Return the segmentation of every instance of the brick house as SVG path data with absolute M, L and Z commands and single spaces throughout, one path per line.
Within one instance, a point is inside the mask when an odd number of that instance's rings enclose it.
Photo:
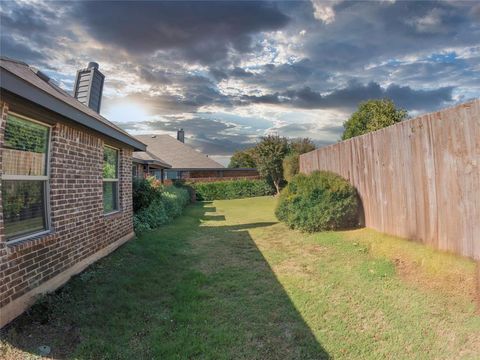
M 132 151 L 146 151 L 145 145 L 108 121 L 96 112 L 56 86 L 47 76 L 24 63 L 2 57 L 0 61 L 1 78 L 0 119 L 0 171 L 1 175 L 0 208 L 0 327 L 5 325 L 29 307 L 40 294 L 54 290 L 63 284 L 71 277 L 133 237 L 132 208 Z M 88 70 L 103 85 L 103 79 L 90 67 L 77 76 L 76 88 L 87 89 L 81 101 L 88 104 L 88 96 L 95 91 L 88 87 Z M 95 105 L 99 110 L 100 102 L 97 98 Z
M 148 151 L 142 153 L 136 152 L 132 155 L 134 163 L 146 167 L 142 160 L 149 159 L 150 161 L 157 160 L 162 162 L 155 167 L 149 166 L 148 173 L 155 176 L 159 179 L 166 180 L 197 180 L 202 181 L 206 179 L 219 180 L 217 179 L 253 178 L 258 177 L 258 170 L 250 168 L 226 168 L 206 155 L 185 144 L 185 138 L 183 128 L 177 132 L 177 138 L 163 134 L 138 135 L 135 137 L 148 146 Z
M 153 154 L 147 150 L 143 152 L 137 151 L 133 153 L 132 162 L 132 174 L 134 178 L 144 178 L 148 176 L 155 176 L 163 182 L 164 178 L 165 171 L 171 168 L 171 165 L 167 163 Z

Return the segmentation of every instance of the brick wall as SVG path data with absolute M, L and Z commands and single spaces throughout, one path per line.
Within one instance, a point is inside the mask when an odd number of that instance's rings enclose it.
M 200 170 L 180 171 L 182 179 L 207 178 L 219 178 L 223 177 L 238 178 L 250 177 L 259 175 L 257 170 L 253 169 L 252 170 L 236 169 L 231 169 L 225 168 L 227 169 L 211 170 Z
M 3 216 L 0 210 L 0 309 L 26 293 L 111 244 L 133 232 L 132 213 L 131 159 L 132 151 L 126 148 L 120 150 L 119 177 L 120 212 L 108 215 L 103 214 L 103 195 L 102 170 L 104 141 L 93 132 L 78 129 L 59 122 L 52 126 L 50 169 L 50 199 L 51 233 L 45 236 L 12 244 L 6 244 L 3 233 Z M 2 108 L 2 120 L 0 128 L 0 150 L 3 146 L 3 138 L 7 108 L 5 104 L 0 104 Z M 0 152 L 0 169 L 2 164 L 2 157 Z M 0 192 L 0 207 L 2 205 Z

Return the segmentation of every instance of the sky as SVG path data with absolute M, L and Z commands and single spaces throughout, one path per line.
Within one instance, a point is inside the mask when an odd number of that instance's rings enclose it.
M 225 165 L 233 152 L 253 145 L 261 136 L 272 133 L 290 137 L 310 137 L 319 147 L 337 142 L 343 130 L 342 126 L 361 101 L 373 98 L 390 98 L 412 116 L 450 106 L 480 96 L 480 2 L 442 1 L 310 1 L 260 2 L 249 1 L 185 2 L 144 2 L 82 1 L 78 2 L 0 1 L 0 55 L 21 60 L 42 70 L 68 91 L 72 90 L 77 70 L 94 61 L 100 64 L 100 71 L 106 76 L 101 114 L 132 134 L 165 133 L 173 135 L 179 127 L 185 130 L 187 143 Z

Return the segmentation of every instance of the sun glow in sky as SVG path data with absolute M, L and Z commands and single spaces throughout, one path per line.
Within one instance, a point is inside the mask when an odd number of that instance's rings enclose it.
M 76 72 L 91 61 L 98 62 L 105 77 L 101 114 L 132 134 L 166 133 L 174 135 L 178 128 L 185 129 L 186 143 L 212 157 L 227 159 L 234 151 L 251 146 L 264 134 L 275 133 L 289 137 L 310 137 L 319 147 L 338 142 L 343 131 L 343 124 L 363 100 L 388 97 L 412 116 L 446 107 L 480 96 L 480 2 L 455 0 L 413 1 L 353 1 L 349 0 L 271 1 L 61 1 L 24 0 L 0 2 L 0 51 L 3 55 L 23 61 L 44 71 L 67 91 L 72 91 Z
M 128 101 L 121 101 L 114 104 L 110 104 L 102 112 L 106 118 L 117 123 L 140 122 L 148 121 L 151 115 L 148 112 L 146 105 L 134 102 Z

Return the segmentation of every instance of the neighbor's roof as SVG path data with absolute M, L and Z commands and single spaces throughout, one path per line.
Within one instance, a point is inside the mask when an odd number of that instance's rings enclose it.
M 146 150 L 145 144 L 140 141 L 109 121 L 96 112 L 80 102 L 72 96 L 53 83 L 48 76 L 23 62 L 4 57 L 0 57 L 0 66 L 1 70 L 0 83 L 1 88 L 44 107 L 78 123 L 114 139 L 131 146 L 136 150 Z
M 200 152 L 168 135 L 136 135 L 137 138 L 148 146 L 148 151 L 171 165 L 173 169 L 223 169 L 223 166 Z
M 172 166 L 163 160 L 153 154 L 147 150 L 148 151 L 144 151 L 140 152 L 141 151 L 134 152 L 132 157 L 133 162 L 141 163 L 142 164 L 157 165 L 161 167 L 167 168 L 171 168 Z

